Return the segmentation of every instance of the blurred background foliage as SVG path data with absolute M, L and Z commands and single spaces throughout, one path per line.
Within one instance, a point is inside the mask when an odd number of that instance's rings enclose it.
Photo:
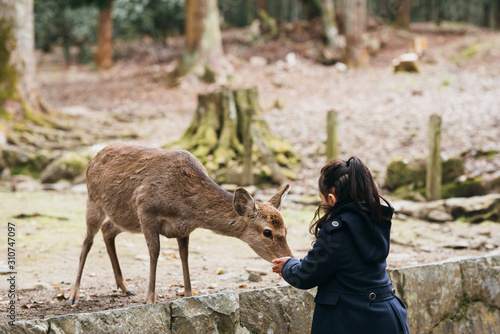
M 35 34 L 36 48 L 47 52 L 55 45 L 63 48 L 67 62 L 70 62 L 70 48 L 74 46 L 79 48 L 79 62 L 85 63 L 93 61 L 91 49 L 96 43 L 99 0 L 35 0 Z M 177 36 L 184 34 L 185 7 L 184 0 L 113 0 L 113 39 L 133 40 L 148 36 L 158 43 L 166 43 L 168 37 Z M 498 8 L 492 8 L 496 2 L 489 0 L 412 0 L 411 21 L 416 22 L 434 21 L 438 24 L 442 21 L 464 22 L 491 28 L 498 27 Z M 299 20 L 310 20 L 320 15 L 319 0 L 267 0 L 268 15 L 284 22 L 293 22 Z M 249 26 L 258 16 L 256 0 L 219 0 L 219 5 L 222 28 L 243 27 Z M 398 0 L 367 0 L 369 15 L 387 23 L 393 23 L 397 12 Z M 341 5 L 342 0 L 335 0 L 336 5 Z

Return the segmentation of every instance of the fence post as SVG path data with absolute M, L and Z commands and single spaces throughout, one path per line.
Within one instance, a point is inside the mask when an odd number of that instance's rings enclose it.
M 441 117 L 437 115 L 431 115 L 429 120 L 428 145 L 429 151 L 427 165 L 426 188 L 426 194 L 427 200 L 437 200 L 441 198 L 442 165 L 441 162 Z
M 328 111 L 327 118 L 327 160 L 330 161 L 338 157 L 338 113 L 332 110 Z
M 242 185 L 253 185 L 254 183 L 253 167 L 252 154 L 252 144 L 253 146 L 252 132 L 251 130 L 253 121 L 252 112 L 253 110 L 249 109 L 244 112 L 245 117 L 243 121 L 242 132 L 242 138 L 244 149 L 243 169 L 242 180 Z

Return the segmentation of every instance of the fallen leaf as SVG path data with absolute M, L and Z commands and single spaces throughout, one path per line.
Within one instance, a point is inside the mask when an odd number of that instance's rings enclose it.
M 245 284 L 243 284 L 238 287 L 240 288 L 244 288 L 248 286 Z
M 56 298 L 59 300 L 66 300 L 67 298 L 65 295 L 64 290 L 62 290 L 60 294 L 58 294 Z

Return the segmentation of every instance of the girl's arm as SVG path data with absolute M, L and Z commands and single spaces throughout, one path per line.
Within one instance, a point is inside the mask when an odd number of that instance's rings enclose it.
M 276 264 L 272 271 L 279 273 L 288 283 L 297 288 L 304 289 L 308 289 L 320 285 L 334 275 L 337 269 L 336 253 L 339 251 L 337 249 L 342 245 L 338 242 L 334 242 L 334 236 L 338 233 L 329 233 L 322 229 L 318 235 L 318 237 L 313 247 L 304 258 L 300 261 L 294 258 L 283 258 L 274 260 Z M 336 240 L 340 239 L 337 236 Z

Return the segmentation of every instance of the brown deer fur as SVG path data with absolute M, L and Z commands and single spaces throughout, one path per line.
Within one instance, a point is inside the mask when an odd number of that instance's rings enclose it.
M 209 229 L 219 234 L 235 237 L 244 241 L 260 256 L 266 260 L 292 255 L 286 241 L 287 228 L 279 211 L 282 201 L 290 189 L 289 184 L 266 202 L 256 202 L 245 189 L 239 188 L 232 194 L 224 190 L 208 177 L 206 170 L 196 158 L 187 151 L 173 151 L 123 144 L 113 144 L 102 149 L 87 167 L 87 180 L 88 196 L 86 217 L 87 231 L 82 248 L 76 280 L 69 300 L 70 304 L 78 304 L 81 277 L 87 255 L 92 245 L 95 234 L 101 229 L 108 253 L 111 260 L 117 286 L 126 294 L 135 294 L 127 285 L 122 275 L 115 249 L 115 236 L 124 231 L 144 234 L 150 257 L 150 271 L 146 302 L 155 303 L 155 289 L 156 269 L 160 248 L 159 234 L 170 238 L 177 238 L 184 277 L 185 296 L 192 296 L 188 265 L 188 253 L 189 235 L 196 228 Z

